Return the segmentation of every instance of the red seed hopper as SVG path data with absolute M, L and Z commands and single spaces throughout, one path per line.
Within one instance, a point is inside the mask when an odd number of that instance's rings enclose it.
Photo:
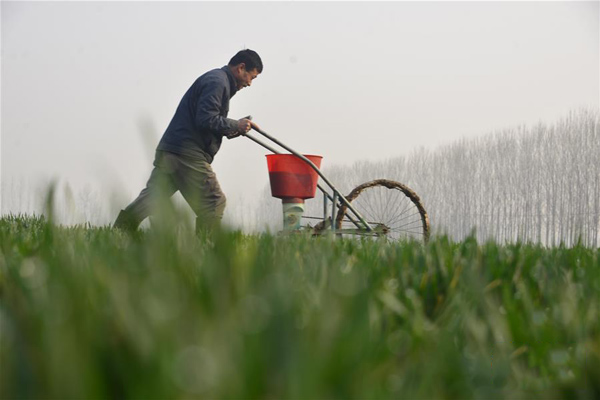
M 292 154 L 273 154 L 271 155 L 266 155 L 270 181 L 272 196 L 283 200 L 296 199 L 305 199 L 314 198 L 316 193 L 317 184 L 319 177 L 316 171 L 311 168 L 305 161 Z M 322 156 L 314 155 L 303 155 L 320 168 Z

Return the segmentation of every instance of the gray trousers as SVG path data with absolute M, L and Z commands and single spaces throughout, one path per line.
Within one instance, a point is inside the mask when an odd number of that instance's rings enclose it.
M 196 215 L 196 229 L 202 226 L 211 228 L 218 224 L 222 218 L 226 203 L 226 198 L 221 189 L 211 166 L 204 158 L 181 155 L 165 151 L 156 151 L 153 170 L 146 186 L 139 195 L 124 211 L 128 218 L 138 225 L 169 199 L 175 192 L 179 190 Z

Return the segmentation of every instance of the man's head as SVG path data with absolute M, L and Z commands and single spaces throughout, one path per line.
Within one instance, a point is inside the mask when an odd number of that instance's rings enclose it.
M 251 85 L 253 79 L 254 79 L 262 72 L 263 68 L 262 62 L 258 54 L 249 49 L 239 51 L 230 61 L 228 65 L 236 80 L 238 90 Z

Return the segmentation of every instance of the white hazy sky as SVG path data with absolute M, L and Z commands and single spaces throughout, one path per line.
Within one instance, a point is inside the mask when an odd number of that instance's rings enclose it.
M 87 183 L 110 191 L 118 189 L 125 207 L 142 189 L 150 173 L 154 150 L 184 93 L 197 77 L 208 70 L 225 65 L 234 53 L 243 48 L 255 49 L 263 58 L 264 70 L 251 87 L 241 91 L 231 100 L 230 117 L 237 118 L 250 114 L 263 129 L 302 152 L 324 155 L 323 167 L 365 159 L 374 160 L 405 154 L 420 146 L 430 147 L 524 123 L 551 122 L 577 107 L 599 107 L 599 1 L 588 2 L 209 2 L 1 2 L 1 182 L 56 177 L 76 187 Z M 225 140 L 213 166 L 232 207 L 239 198 L 254 199 L 268 182 L 264 149 L 241 137 L 232 141 Z M 1 197 L 11 196 L 3 189 Z

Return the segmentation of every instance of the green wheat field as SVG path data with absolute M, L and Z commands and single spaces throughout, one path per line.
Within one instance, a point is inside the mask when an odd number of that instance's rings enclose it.
M 532 244 L 478 243 L 473 237 L 457 243 L 444 236 L 433 237 L 428 244 L 414 242 L 390 243 L 380 240 L 339 239 L 301 235 L 285 237 L 274 234 L 247 235 L 233 230 L 196 236 L 185 222 L 156 224 L 154 228 L 131 235 L 105 227 L 63 227 L 33 216 L 6 216 L 0 219 L 0 398 L 8 398 L 263 399 L 460 399 L 600 398 L 600 250 L 581 246 L 548 248 Z

